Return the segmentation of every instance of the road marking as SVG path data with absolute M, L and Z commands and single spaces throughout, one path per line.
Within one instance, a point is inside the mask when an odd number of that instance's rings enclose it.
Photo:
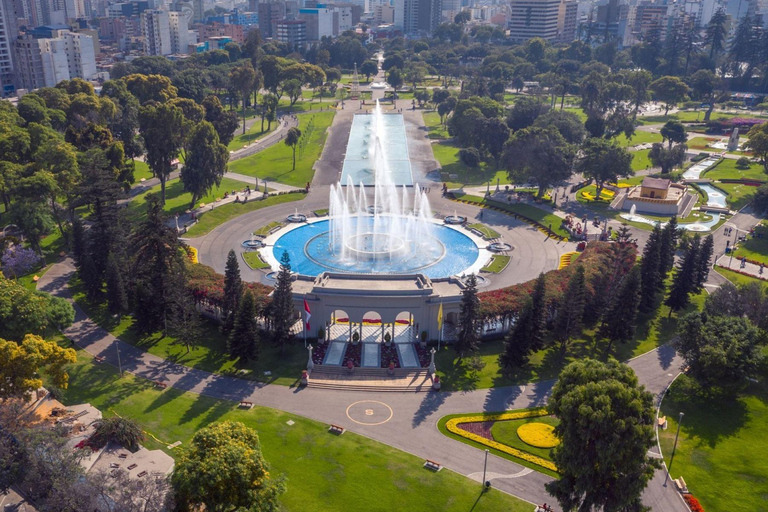
M 358 401 L 351 404 L 347 407 L 346 412 L 347 417 L 354 422 L 361 425 L 372 426 L 380 425 L 385 423 L 389 421 L 393 416 L 393 411 L 391 407 L 384 403 L 379 401 L 367 400 L 361 400 L 363 401 Z M 382 421 L 374 422 L 365 422 L 359 421 L 353 418 L 350 414 L 350 409 L 359 404 L 376 404 L 382 406 L 389 411 L 387 418 Z M 365 415 L 373 416 L 375 413 L 374 409 L 369 408 L 364 411 Z
M 533 472 L 534 470 L 530 468 L 525 468 L 517 473 L 511 474 L 503 474 L 491 472 L 486 472 L 486 480 L 489 481 L 495 479 L 508 479 L 519 478 L 527 475 Z M 479 482 L 482 482 L 483 472 L 476 472 L 468 475 L 467 474 L 468 478 L 472 479 Z

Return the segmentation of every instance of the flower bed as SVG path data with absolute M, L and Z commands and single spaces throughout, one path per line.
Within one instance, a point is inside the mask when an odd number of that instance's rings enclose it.
M 751 274 L 747 272 L 732 268 L 725 267 L 720 265 L 716 265 L 716 267 L 749 277 L 761 280 L 768 280 L 768 277 L 766 277 L 758 275 Z
M 562 254 L 560 258 L 559 266 L 558 267 L 558 271 L 570 265 L 574 255 L 578 254 L 578 251 L 573 251 Z
M 495 421 L 486 421 L 482 422 L 459 423 L 458 427 L 468 432 L 479 436 L 491 441 L 495 441 L 494 440 L 491 429 Z
M 522 424 L 517 430 L 517 434 L 521 441 L 531 446 L 538 448 L 553 448 L 560 444 L 560 440 L 556 437 L 553 426 L 537 422 Z
M 347 346 L 344 359 L 344 365 L 346 365 L 348 361 L 352 361 L 354 366 L 359 367 L 361 366 L 361 362 L 362 344 L 360 343 L 352 344 L 354 343 L 348 343 Z
M 542 458 L 495 441 L 483 437 L 467 430 L 459 425 L 465 425 L 471 423 L 490 422 L 508 420 L 514 420 L 533 417 L 547 416 L 548 412 L 544 409 L 531 409 L 522 411 L 494 414 L 456 417 L 447 421 L 445 425 L 448 431 L 452 433 L 491 448 L 495 449 L 544 468 L 556 472 L 557 468 L 555 464 Z
M 422 368 L 428 368 L 431 358 L 428 347 L 423 347 L 419 344 L 414 344 L 415 347 L 420 366 Z
M 390 362 L 394 362 L 395 368 L 400 368 L 400 364 L 397 349 L 394 343 L 390 344 L 392 345 L 381 344 L 381 359 L 380 363 L 382 368 L 388 368 Z
M 686 503 L 692 512 L 704 512 L 704 509 L 697 498 L 689 494 L 685 494 L 683 497 Z
M 330 343 L 318 343 L 313 349 L 312 355 L 312 359 L 314 364 L 322 364 L 328 347 Z

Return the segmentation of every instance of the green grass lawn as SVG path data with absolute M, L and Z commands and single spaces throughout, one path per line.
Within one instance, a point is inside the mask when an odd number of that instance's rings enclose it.
M 694 110 L 692 111 L 680 111 L 676 113 L 665 116 L 664 115 L 648 116 L 639 116 L 638 121 L 642 124 L 663 124 L 670 120 L 678 120 L 682 122 L 692 122 L 699 121 L 703 122 L 706 110 Z M 718 112 L 716 111 L 712 113 L 710 119 L 712 120 L 739 117 L 737 114 Z M 745 113 L 743 117 L 754 117 L 756 116 Z
M 458 200 L 467 201 L 480 205 L 485 204 L 498 207 L 508 212 L 520 215 L 537 222 L 546 227 L 551 226 L 552 231 L 561 236 L 566 237 L 570 236 L 568 232 L 561 227 L 562 222 L 562 218 L 555 215 L 544 210 L 528 204 L 520 203 L 507 203 L 491 200 L 486 202 L 482 197 L 455 192 L 454 195 Z
M 165 444 L 180 441 L 186 447 L 195 432 L 211 423 L 221 421 L 239 421 L 258 431 L 264 457 L 270 463 L 273 476 L 287 476 L 287 491 L 280 499 L 284 511 L 366 510 L 375 511 L 405 510 L 490 511 L 528 512 L 532 505 L 495 490 L 481 494 L 477 483 L 449 470 L 434 472 L 424 469 L 422 459 L 351 432 L 338 436 L 328 433 L 328 425 L 262 406 L 240 411 L 233 402 L 218 400 L 173 389 L 157 390 L 147 381 L 129 376 L 119 378 L 115 369 L 106 365 L 94 365 L 87 354 L 78 350 L 78 363 L 70 367 L 70 384 L 63 401 L 68 405 L 87 402 L 100 409 L 106 417 L 116 414 L 136 420 L 142 428 L 162 441 L 162 445 L 149 438 L 145 444 L 151 449 L 161 449 L 176 457 L 178 449 L 168 450 Z
M 757 192 L 757 187 L 743 184 L 721 183 L 717 183 L 717 187 L 728 193 L 726 200 L 730 208 L 737 210 L 745 206 L 751 201 L 753 196 Z
M 712 148 L 708 148 L 709 144 L 716 142 L 721 139 L 719 137 L 715 138 L 711 137 L 698 137 L 698 136 L 688 140 L 687 143 L 689 149 L 708 149 L 712 150 Z
M 587 115 L 581 107 L 567 107 L 562 110 L 567 111 L 576 114 L 583 123 L 587 120 Z
M 147 163 L 143 161 L 139 160 L 134 160 L 134 183 L 140 183 L 142 178 L 146 180 L 151 179 L 153 175 Z
M 618 144 L 626 147 L 639 145 L 640 144 L 662 142 L 662 136 L 658 133 L 636 130 L 631 138 L 632 139 L 627 139 L 623 133 L 615 138 Z
M 749 260 L 754 260 L 768 265 L 768 227 L 764 226 L 758 226 L 756 229 L 755 234 L 762 234 L 762 238 L 750 237 L 745 241 L 739 243 L 733 257 L 741 258 L 745 257 Z
M 238 150 L 273 131 L 280 125 L 277 123 L 273 122 L 270 130 L 265 123 L 264 131 L 261 130 L 261 124 L 260 120 L 256 120 L 252 126 L 247 130 L 245 134 L 242 133 L 242 129 L 237 130 L 233 140 L 228 145 L 228 151 L 234 151 Z
M 422 117 L 424 121 L 425 125 L 428 129 L 430 139 L 446 139 L 450 137 L 447 129 L 440 121 L 440 117 L 438 113 L 434 111 L 422 112 Z
M 296 161 L 296 169 L 292 171 L 292 149 L 281 142 L 251 156 L 230 162 L 229 169 L 233 172 L 257 177 L 262 180 L 275 181 L 303 188 L 307 182 L 311 182 L 314 174 L 313 166 L 321 154 L 327 135 L 327 130 L 334 118 L 335 111 L 298 115 L 299 121 L 299 127 L 302 133 L 306 133 L 311 120 L 313 120 L 313 127 L 302 153 L 297 148 Z
M 319 210 L 314 210 L 312 213 L 317 217 L 327 216 L 329 213 L 329 209 L 317 209 Z
M 631 164 L 632 170 L 637 171 L 651 168 L 653 165 L 650 160 L 648 156 L 650 150 L 641 150 L 632 152 L 633 158 Z
M 192 198 L 191 194 L 184 191 L 182 181 L 177 179 L 166 183 L 166 201 L 164 209 L 168 214 L 172 215 L 177 213 L 181 214 L 190 208 L 190 203 Z M 198 207 L 201 203 L 208 204 L 212 203 L 216 198 L 222 198 L 225 191 L 242 190 L 247 184 L 243 182 L 224 177 L 221 181 L 220 185 L 212 189 L 207 195 L 196 202 L 194 207 Z M 135 197 L 129 204 L 128 208 L 129 216 L 135 219 L 143 217 L 146 212 L 146 196 L 151 193 L 160 194 L 161 187 L 158 185 Z
M 669 423 L 667 431 L 660 431 L 660 441 L 665 460 L 669 464 L 679 413 L 683 411 L 684 415 L 671 474 L 672 478 L 683 476 L 689 489 L 700 501 L 704 509 L 710 512 L 726 512 L 734 509 L 735 504 L 748 504 L 747 509 L 768 511 L 768 465 L 765 458 L 768 453 L 768 372 L 763 370 L 759 383 L 754 383 L 744 392 L 736 396 L 701 396 L 687 391 L 687 376 L 681 376 L 672 386 L 661 407 L 661 413 L 667 417 Z
M 552 416 L 543 416 L 541 417 L 526 418 L 515 420 L 498 421 L 493 424 L 491 431 L 493 438 L 497 441 L 517 449 L 522 450 L 551 461 L 551 449 L 534 447 L 522 441 L 517 434 L 517 429 L 524 424 L 531 423 L 543 423 L 554 427 L 559 424 L 559 420 Z
M 459 363 L 457 353 L 450 347 L 444 347 L 435 355 L 436 367 L 443 383 L 443 389 L 449 391 L 461 391 L 522 384 L 557 378 L 562 368 L 571 362 L 586 358 L 605 360 L 610 356 L 622 361 L 647 352 L 667 343 L 673 338 L 676 332 L 678 316 L 702 307 L 707 292 L 692 297 L 692 303 L 682 312 L 669 317 L 669 308 L 661 303 L 651 314 L 640 314 L 634 341 L 624 344 L 613 344 L 608 352 L 608 340 L 598 338 L 595 328 L 585 330 L 581 338 L 573 340 L 567 347 L 565 353 L 561 351 L 559 343 L 552 339 L 552 333 L 548 333 L 549 345 L 544 349 L 532 355 L 528 364 L 521 368 L 516 369 L 509 375 L 504 375 L 501 368 L 499 358 L 504 349 L 504 340 L 485 341 L 481 343 L 478 355 L 485 365 L 482 370 L 476 371 L 470 368 L 467 356 Z M 661 294 L 656 301 L 661 302 Z
M 502 271 L 508 264 L 510 260 L 510 256 L 500 255 L 496 255 L 492 257 L 491 262 L 487 266 L 482 268 L 481 271 L 492 273 L 498 273 Z
M 266 200 L 250 201 L 244 204 L 240 203 L 229 203 L 208 211 L 198 217 L 199 221 L 187 231 L 186 236 L 190 238 L 198 237 L 206 234 L 216 227 L 236 217 L 249 212 L 279 204 L 300 200 L 306 197 L 306 194 L 301 192 L 291 192 L 293 193 L 269 196 Z
M 29 291 L 35 291 L 36 289 L 37 282 L 34 278 L 35 276 L 42 277 L 50 268 L 52 264 L 47 265 L 37 269 L 24 276 L 20 276 L 16 281 Z
M 243 258 L 247 265 L 253 269 L 261 269 L 270 268 L 269 264 L 265 263 L 262 259 L 257 251 L 252 251 L 243 253 Z
M 486 183 L 490 180 L 493 185 L 498 181 L 504 185 L 510 183 L 506 170 L 500 170 L 496 168 L 492 162 L 487 161 L 481 162 L 478 168 L 471 168 L 465 165 L 459 158 L 459 154 L 460 148 L 446 141 L 432 144 L 432 147 L 435 158 L 442 167 L 441 171 L 443 178 L 449 188 L 459 188 L 468 185 L 482 185 Z M 456 179 L 450 178 L 450 174 L 458 175 Z
M 141 332 L 132 316 L 125 316 L 119 321 L 108 314 L 105 304 L 93 304 L 87 300 L 78 279 L 73 279 L 69 284 L 75 300 L 95 322 L 122 340 L 157 356 L 179 364 L 215 373 L 236 374 L 244 378 L 283 385 L 292 385 L 296 383 L 306 364 L 306 351 L 299 339 L 287 349 L 285 354 L 280 354 L 279 349 L 266 339 L 262 339 L 261 353 L 258 361 L 241 364 L 238 360 L 230 358 L 226 348 L 226 338 L 212 322 L 204 322 L 199 345 L 187 353 L 186 347 L 177 343 L 174 337 L 163 337 L 161 333 L 145 334 Z M 265 376 L 263 371 L 272 371 L 271 376 Z M 242 368 L 245 372 L 239 372 Z
M 740 169 L 736 167 L 736 160 L 727 158 L 720 161 L 720 162 L 702 174 L 702 178 L 714 180 L 731 179 L 744 179 L 762 181 L 768 181 L 768 175 L 765 174 L 764 167 L 760 164 L 751 164 L 748 169 Z
M 253 235 L 266 236 L 274 229 L 283 226 L 285 222 L 277 221 L 273 221 L 253 231 Z
M 496 231 L 483 224 L 479 223 L 471 224 L 465 226 L 470 229 L 474 229 L 482 233 L 485 238 L 497 238 L 501 235 Z
M 718 266 L 714 269 L 720 274 L 731 282 L 736 285 L 744 285 L 756 282 L 760 283 L 764 286 L 768 287 L 768 281 L 737 273 L 731 270 Z

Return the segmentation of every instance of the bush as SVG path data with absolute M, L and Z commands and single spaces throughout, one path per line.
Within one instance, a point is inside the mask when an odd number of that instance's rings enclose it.
M 100 448 L 104 446 L 109 442 L 114 442 L 132 451 L 137 451 L 139 448 L 139 443 L 145 439 L 141 429 L 135 421 L 129 419 L 118 417 L 112 417 L 99 420 L 95 423 L 95 430 L 88 443 L 95 448 Z
M 480 163 L 480 155 L 478 150 L 473 147 L 462 149 L 459 152 L 460 160 L 469 167 L 474 168 L 478 167 Z
M 692 512 L 704 512 L 704 508 L 701 505 L 698 499 L 693 496 L 689 494 L 682 495 L 683 496 L 688 506 Z
M 751 168 L 750 167 L 750 162 L 749 158 L 745 157 L 740 157 L 736 162 L 736 167 L 743 170 Z
M 40 265 L 40 257 L 34 250 L 15 245 L 11 245 L 2 255 L 0 261 L 3 272 L 8 279 L 15 278 L 25 275 Z

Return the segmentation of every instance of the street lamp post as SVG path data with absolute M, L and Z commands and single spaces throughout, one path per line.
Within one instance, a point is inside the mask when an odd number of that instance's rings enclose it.
M 666 487 L 670 474 L 678 440 L 681 424 L 684 416 L 684 412 L 680 412 L 678 419 L 678 425 L 672 452 L 671 454 L 669 466 L 667 468 L 667 474 L 665 478 L 664 486 Z
M 115 345 L 117 353 L 118 365 L 119 369 L 120 377 L 123 377 L 123 372 L 121 363 L 121 359 L 118 341 L 116 337 L 115 339 Z
M 736 241 L 738 234 L 738 228 L 733 228 L 734 230 L 734 238 L 733 242 L 731 246 L 731 254 L 729 262 L 729 268 L 731 268 L 733 257 L 736 247 Z
M 485 448 L 485 452 L 484 469 L 483 473 L 482 486 L 484 490 L 486 487 L 486 476 L 487 462 L 489 450 Z

